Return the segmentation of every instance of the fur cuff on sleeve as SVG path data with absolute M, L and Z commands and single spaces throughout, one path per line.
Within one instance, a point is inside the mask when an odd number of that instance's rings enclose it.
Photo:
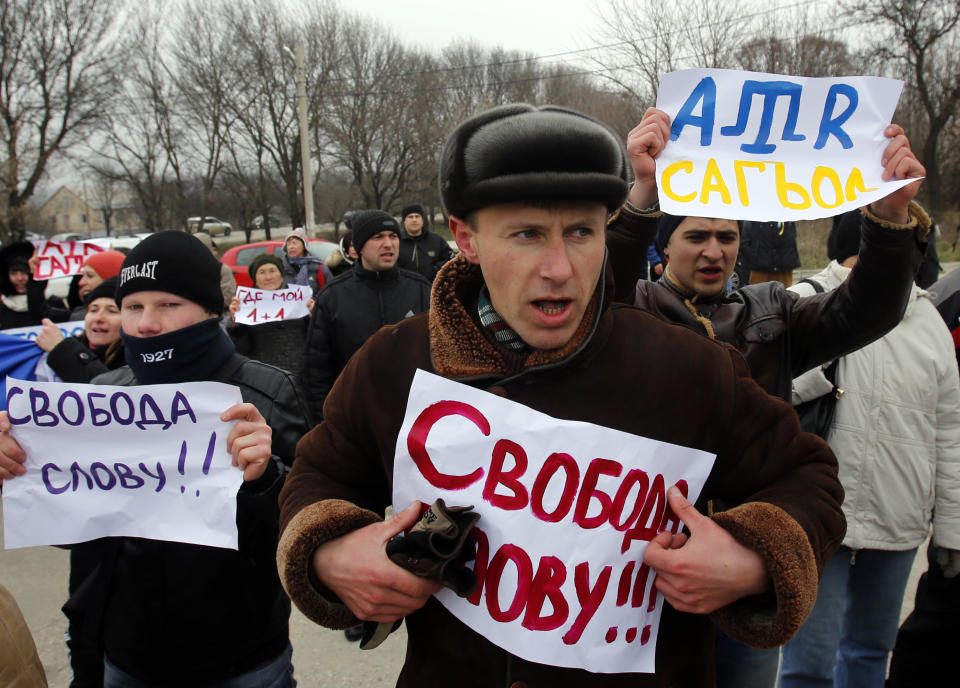
M 754 502 L 714 515 L 714 520 L 729 532 L 742 544 L 756 551 L 763 559 L 773 586 L 772 593 L 742 599 L 710 614 L 713 622 L 731 637 L 752 647 L 771 648 L 784 644 L 795 634 L 812 610 L 816 599 L 818 584 L 817 566 L 813 551 L 805 533 L 797 522 L 779 507 L 766 503 Z
M 862 211 L 867 218 L 879 226 L 891 229 L 915 229 L 917 240 L 925 241 L 929 230 L 931 226 L 931 219 L 925 210 L 916 201 L 911 201 L 908 206 L 909 221 L 905 224 L 894 223 L 878 217 L 869 211 L 869 206 L 865 206 Z
M 314 552 L 322 544 L 382 519 L 376 514 L 346 501 L 331 499 L 314 503 L 298 512 L 287 525 L 280 539 L 277 556 L 277 563 L 280 580 L 289 597 L 306 616 L 316 623 L 333 629 L 345 629 L 358 624 L 359 620 L 329 592 L 326 597 L 318 588 L 312 573 L 312 560 Z

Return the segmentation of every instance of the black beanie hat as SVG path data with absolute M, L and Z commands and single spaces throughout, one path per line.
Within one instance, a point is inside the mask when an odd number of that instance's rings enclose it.
M 655 246 L 661 255 L 664 255 L 664 250 L 669 240 L 673 233 L 682 221 L 686 219 L 686 216 L 680 216 L 664 214 L 659 218 L 655 240 Z
M 414 203 L 415 204 L 410 204 L 404 207 L 401 212 L 401 225 L 409 214 L 419 214 L 426 221 L 426 215 L 422 206 L 422 205 Z
M 29 272 L 28 262 L 35 250 L 34 245 L 29 241 L 20 241 L 11 243 L 4 247 L 0 255 L 0 261 L 2 261 L 5 271 L 16 269 Z
M 672 235 L 677 228 L 688 216 L 671 215 L 665 213 L 660 217 L 655 238 L 655 247 L 661 255 L 664 255 L 664 251 Z M 741 221 L 736 221 L 738 229 L 738 233 L 742 231 Z
M 0 249 L 0 286 L 0 292 L 9 296 L 17 293 L 9 277 L 9 272 L 16 270 L 21 272 L 30 273 L 28 262 L 35 249 L 31 241 L 19 241 L 7 245 Z
M 103 281 L 89 292 L 84 299 L 84 305 L 88 307 L 93 301 L 99 298 L 114 298 L 119 281 L 119 277 L 115 275 Z
M 399 235 L 399 226 L 396 220 L 387 212 L 380 210 L 361 210 L 352 219 L 352 243 L 358 254 L 368 239 L 383 231 L 393 231 Z
M 124 261 L 119 274 L 120 282 L 116 292 L 116 300 L 119 305 L 124 296 L 141 291 L 164 291 L 183 297 L 205 308 L 210 312 L 220 314 L 223 310 L 224 303 L 220 285 L 220 264 L 209 250 L 195 237 L 188 233 L 177 230 L 167 230 L 149 236 L 134 247 Z
M 827 246 L 827 257 L 840 263 L 848 258 L 859 253 L 861 237 L 861 230 L 862 216 L 860 210 L 854 210 L 841 215 L 840 220 L 832 229 L 828 237 Z
M 463 219 L 472 211 L 495 204 L 528 201 L 594 201 L 604 203 L 611 212 L 620 207 L 627 196 L 628 165 L 623 146 L 617 137 L 599 121 L 576 111 L 555 106 L 536 107 L 521 103 L 496 107 L 474 116 L 459 125 L 448 138 L 442 154 L 439 179 L 442 201 L 449 214 Z
M 280 257 L 271 253 L 265 252 L 254 257 L 248 267 L 248 274 L 256 287 L 256 273 L 258 269 L 266 263 L 270 263 L 274 264 L 282 275 L 283 271 L 283 263 Z

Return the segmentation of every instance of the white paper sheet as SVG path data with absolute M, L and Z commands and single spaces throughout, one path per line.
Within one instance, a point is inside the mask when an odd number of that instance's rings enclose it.
M 652 590 L 654 574 L 641 564 L 648 541 L 658 529 L 680 530 L 681 524 L 665 520 L 666 489 L 685 480 L 689 499 L 696 500 L 716 457 L 706 452 L 664 443 L 587 423 L 555 419 L 517 403 L 419 370 L 415 375 L 396 449 L 393 502 L 398 511 L 416 500 L 429 504 L 441 496 L 449 506 L 472 506 L 481 514 L 478 559 L 474 570 L 485 569 L 482 589 L 466 600 L 445 589 L 437 597 L 460 620 L 499 646 L 530 661 L 603 673 L 652 672 L 663 598 Z
M 659 88 L 657 106 L 671 116 L 671 139 L 657 160 L 657 180 L 661 209 L 670 214 L 758 221 L 785 221 L 828 217 L 869 204 L 916 180 L 882 181 L 881 156 L 889 141 L 883 134 L 892 117 L 903 85 L 900 81 L 876 77 L 809 78 L 713 69 L 693 69 L 665 74 Z
M 291 288 L 278 290 L 263 290 L 254 288 L 238 287 L 236 294 L 239 304 L 239 309 L 234 315 L 235 322 L 239 324 L 255 325 L 282 320 L 298 319 L 309 315 L 308 302 L 312 297 L 312 290 L 308 286 L 297 285 Z
M 106 536 L 132 536 L 237 549 L 236 494 L 242 483 L 242 472 L 234 466 L 226 447 L 226 436 L 235 422 L 223 423 L 219 414 L 242 400 L 238 387 L 212 382 L 127 387 L 6 380 L 11 433 L 27 454 L 27 474 L 5 482 L 3 496 L 5 548 L 80 542 Z

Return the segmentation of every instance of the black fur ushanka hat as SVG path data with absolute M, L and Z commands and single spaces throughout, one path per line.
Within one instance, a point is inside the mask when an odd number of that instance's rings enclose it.
M 627 195 L 629 168 L 623 146 L 617 137 L 602 123 L 582 113 L 556 106 L 537 107 L 521 103 L 496 107 L 474 116 L 459 125 L 445 143 L 440 169 L 440 190 L 443 203 L 449 214 L 461 218 L 480 208 L 495 204 L 526 201 L 595 201 L 603 203 L 612 212 L 621 206 Z

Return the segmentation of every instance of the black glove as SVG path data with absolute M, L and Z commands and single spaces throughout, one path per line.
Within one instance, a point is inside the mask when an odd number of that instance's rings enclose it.
M 467 597 L 475 590 L 476 583 L 474 572 L 465 565 L 476 557 L 476 543 L 471 532 L 473 527 L 481 517 L 470 509 L 474 507 L 447 507 L 442 499 L 438 499 L 427 510 L 407 534 L 400 533 L 389 540 L 386 545 L 386 553 L 395 564 L 418 576 L 435 581 L 452 590 L 461 597 Z M 374 649 L 400 626 L 401 620 L 391 623 L 364 622 L 360 649 Z
M 418 576 L 435 581 L 449 588 L 462 597 L 467 597 L 474 591 L 476 584 L 474 572 L 465 566 L 476 557 L 476 543 L 470 532 L 481 516 L 470 510 L 474 507 L 447 507 L 442 499 L 438 499 L 422 516 L 409 533 L 395 535 L 386 545 L 387 556 L 396 564 Z

